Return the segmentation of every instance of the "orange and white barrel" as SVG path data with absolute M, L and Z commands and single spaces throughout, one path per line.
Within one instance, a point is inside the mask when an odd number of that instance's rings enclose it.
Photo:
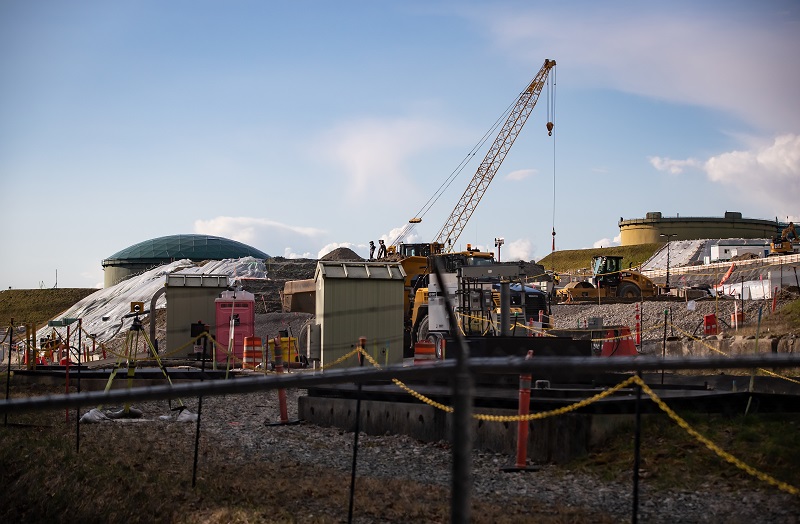
M 414 364 L 417 365 L 436 362 L 436 347 L 434 343 L 427 340 L 419 341 L 415 344 Z
M 262 364 L 263 360 L 262 343 L 260 337 L 244 337 L 243 359 L 243 363 L 242 367 L 245 369 L 255 369 Z

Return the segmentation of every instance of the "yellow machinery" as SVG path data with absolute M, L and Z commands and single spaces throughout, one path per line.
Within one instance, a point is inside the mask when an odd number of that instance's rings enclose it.
M 784 255 L 793 254 L 798 252 L 797 248 L 800 247 L 800 245 L 794 244 L 789 240 L 779 238 L 775 238 L 770 244 L 770 256 L 777 255 Z
M 617 297 L 630 298 L 651 297 L 658 294 L 658 288 L 652 280 L 637 272 L 629 270 L 621 270 L 622 256 L 595 256 L 592 260 L 592 268 L 595 284 L 588 282 L 571 282 L 555 293 L 560 301 L 569 301 L 583 299 L 595 299 L 605 297 Z
M 508 115 L 501 129 L 463 194 L 433 242 L 428 244 L 405 244 L 399 243 L 417 223 L 421 222 L 423 213 L 411 220 L 387 249 L 387 260 L 399 260 L 406 274 L 405 284 L 406 294 L 404 299 L 406 350 L 412 352 L 420 324 L 427 315 L 417 313 L 427 309 L 427 288 L 431 257 L 441 258 L 447 273 L 454 273 L 461 266 L 494 264 L 494 254 L 471 249 L 469 244 L 466 251 L 452 253 L 452 249 L 517 137 L 534 108 L 547 81 L 549 72 L 556 66 L 555 60 L 546 59 L 539 71 L 518 98 Z M 292 292 L 287 284 L 284 294 L 284 308 L 294 295 L 302 293 L 313 296 L 313 289 L 309 284 L 304 291 L 297 290 Z M 546 126 L 551 136 L 554 125 L 549 121 Z M 296 311 L 290 304 L 290 310 Z M 436 202 L 433 198 L 428 203 Z
M 556 65 L 556 60 L 545 59 L 544 63 L 534 78 L 520 95 L 511 109 L 502 127 L 460 199 L 437 235 L 432 245 L 437 243 L 449 252 L 457 241 L 473 213 L 533 110 L 548 79 L 548 75 Z M 422 219 L 422 217 L 437 199 L 432 197 L 416 217 L 410 220 L 389 247 L 389 255 L 400 250 L 399 243 Z M 553 122 L 547 122 L 548 133 L 551 134 L 554 126 Z M 548 107 L 548 113 L 555 111 Z
M 474 250 L 468 245 L 466 251 L 452 253 L 452 246 L 456 244 L 467 223 L 534 108 L 547 81 L 548 75 L 556 65 L 555 60 L 546 59 L 537 74 L 518 98 L 493 143 L 452 212 L 431 244 L 402 244 L 398 242 L 421 220 L 421 215 L 412 219 L 389 248 L 390 253 L 399 255 L 406 274 L 405 320 L 406 350 L 412 350 L 416 341 L 426 337 L 419 334 L 426 332 L 428 303 L 428 276 L 431 272 L 431 257 L 436 257 L 444 263 L 446 273 L 454 273 L 459 267 L 494 264 L 493 254 Z M 553 123 L 547 122 L 547 130 L 552 135 Z
M 466 251 L 451 253 L 443 253 L 441 244 L 436 242 L 428 244 L 400 244 L 401 265 L 406 273 L 404 303 L 406 333 L 412 337 L 405 344 L 407 349 L 412 350 L 414 343 L 418 340 L 416 335 L 423 316 L 427 314 L 428 294 L 428 277 L 433 271 L 434 258 L 441 260 L 445 273 L 455 273 L 458 268 L 466 266 L 478 266 L 495 264 L 493 253 L 472 249 L 468 243 Z
M 797 251 L 796 247 L 799 247 L 789 239 L 793 236 L 794 238 L 794 242 L 797 242 L 799 237 L 795 226 L 793 222 L 789 222 L 788 226 L 782 230 L 781 235 L 774 238 L 770 244 L 770 255 L 784 255 L 796 253 Z

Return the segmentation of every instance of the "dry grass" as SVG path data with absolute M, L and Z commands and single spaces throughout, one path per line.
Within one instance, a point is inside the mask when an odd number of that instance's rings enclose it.
M 739 327 L 735 334 L 742 336 L 763 337 L 771 335 L 774 336 L 780 336 L 792 334 L 800 337 L 800 299 L 795 298 L 794 300 L 785 303 L 776 309 L 774 313 L 770 311 L 768 306 L 763 308 L 760 323 L 757 316 L 750 319 L 747 325 Z M 795 291 L 794 297 L 798 297 Z
M 81 425 L 80 452 L 76 452 L 76 427 L 73 410 L 67 424 L 64 411 L 12 415 L 8 426 L 0 426 L 0 521 L 20 523 L 47 522 L 118 523 L 339 523 L 348 520 L 350 474 L 301 463 L 252 461 L 238 453 L 235 441 L 229 446 L 216 446 L 201 432 L 197 486 L 192 487 L 195 424 L 163 424 L 158 432 L 148 423 Z M 359 477 L 356 483 L 354 513 L 357 521 L 442 523 L 450 520 L 450 495 L 447 487 L 410 481 Z M 573 508 L 533 508 L 524 498 L 512 499 L 503 505 L 473 498 L 473 522 L 502 523 L 542 522 L 547 523 L 613 522 L 610 518 Z M 38 388 L 15 391 L 15 395 L 43 394 L 48 391 Z
M 13 317 L 15 325 L 33 324 L 40 327 L 49 320 L 70 308 L 85 297 L 97 291 L 97 289 L 69 288 L 57 289 L 13 289 L 0 291 L 0 325 L 7 325 Z
M 347 521 L 350 474 L 292 462 L 252 462 L 208 444 L 202 437 L 197 486 L 191 487 L 195 425 L 163 425 L 160 433 L 145 425 L 92 425 L 80 427 L 81 450 L 77 453 L 74 411 L 66 424 L 64 411 L 9 415 L 7 426 L 0 425 L 0 522 L 35 522 L 134 523 L 141 522 L 208 523 L 330 523 Z M 769 488 L 718 458 L 663 416 L 647 417 L 643 434 L 643 474 L 656 487 L 698 488 L 721 485 Z M 686 414 L 696 429 L 748 463 L 780 479 L 796 484 L 796 470 L 800 460 L 800 414 L 727 417 Z M 355 514 L 381 522 L 443 522 L 449 520 L 450 492 L 444 487 L 415 482 L 362 477 L 357 480 Z M 473 521 L 499 523 L 530 522 L 556 523 L 611 522 L 610 518 L 574 508 L 533 508 L 525 499 L 508 499 L 502 504 L 473 499 Z M 629 481 L 633 445 L 631 428 L 621 428 L 600 450 L 569 466 L 613 480 Z M 16 319 L 34 322 L 51 318 L 94 290 L 76 290 L 63 301 L 44 310 L 35 290 L 25 290 L 30 309 L 15 308 Z M 794 301 L 769 319 L 779 325 L 800 326 L 800 301 Z M 12 396 L 39 395 L 51 392 L 45 388 L 14 386 Z M 0 315 L 8 315 L 6 293 L 0 293 Z M 43 290 L 52 299 L 56 290 Z

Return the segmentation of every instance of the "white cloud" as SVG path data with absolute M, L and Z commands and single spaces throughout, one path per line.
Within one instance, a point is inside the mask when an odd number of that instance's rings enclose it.
M 460 130 L 448 128 L 434 121 L 423 118 L 399 118 L 391 120 L 379 120 L 372 117 L 344 123 L 326 133 L 320 140 L 319 149 L 328 160 L 341 168 L 348 182 L 342 186 L 350 200 L 354 200 L 373 194 L 385 193 L 388 188 L 395 188 L 393 196 L 401 196 L 396 193 L 411 187 L 405 169 L 406 162 L 415 155 L 453 143 Z
M 538 171 L 535 169 L 524 169 L 518 170 L 513 171 L 504 177 L 506 180 L 517 181 L 523 180 L 529 177 L 536 175 Z
M 415 224 L 408 224 L 401 227 L 397 227 L 390 230 L 388 234 L 383 234 L 378 237 L 377 240 L 383 239 L 388 246 L 389 245 L 394 242 L 411 244 L 420 242 L 421 238 L 415 231 Z
M 325 245 L 318 251 L 316 259 L 319 259 L 338 248 L 347 248 L 352 250 L 357 253 L 359 250 L 364 248 L 365 246 L 361 245 L 357 245 L 349 242 L 341 243 L 334 242 Z M 362 258 L 367 258 L 361 254 Z
M 309 252 L 305 252 L 301 254 L 297 253 L 290 247 L 286 247 L 283 254 L 284 258 L 291 259 L 308 259 L 312 258 L 311 253 Z
M 232 239 L 262 250 L 268 254 L 272 254 L 279 249 L 274 246 L 289 246 L 293 244 L 309 244 L 303 250 L 311 249 L 310 244 L 317 242 L 326 232 L 317 228 L 301 226 L 295 226 L 272 220 L 262 218 L 246 217 L 233 217 L 221 216 L 206 220 L 194 220 L 194 233 L 204 234 Z M 308 252 L 301 255 L 293 254 L 284 256 L 288 258 L 308 258 Z
M 780 132 L 800 128 L 800 112 L 787 110 L 796 101 L 796 86 L 800 84 L 800 68 L 789 66 L 795 62 L 794 51 L 800 47 L 800 33 L 796 30 L 794 18 L 781 13 L 779 8 L 752 10 L 745 5 L 721 11 L 712 4 L 695 3 L 668 10 L 656 5 L 639 5 L 633 10 L 627 4 L 583 3 L 581 17 L 574 16 L 574 9 L 508 8 L 489 7 L 474 9 L 464 14 L 485 28 L 501 52 L 538 65 L 546 58 L 555 59 L 572 70 L 571 85 L 575 89 L 581 84 L 605 87 L 652 98 L 722 110 L 738 117 L 759 128 Z M 764 96 L 765 78 L 769 85 L 769 96 Z M 556 50 L 551 57 L 542 50 Z
M 800 196 L 800 136 L 792 134 L 777 136 L 770 145 L 753 146 L 750 150 L 728 152 L 708 159 L 704 167 L 709 179 L 713 182 L 729 186 L 740 191 L 749 198 L 765 206 L 769 206 L 778 217 L 796 212 Z
M 194 227 L 195 233 L 224 237 L 243 242 L 248 242 L 264 231 L 278 232 L 282 234 L 289 233 L 309 237 L 315 237 L 325 232 L 321 229 L 310 227 L 288 225 L 280 222 L 262 218 L 244 217 L 231 217 L 221 216 L 206 220 L 194 220 Z
M 534 250 L 532 242 L 528 239 L 519 239 L 508 243 L 501 247 L 501 261 L 518 261 L 516 260 L 528 261 L 532 259 Z
M 671 174 L 681 174 L 685 168 L 692 168 L 699 167 L 703 164 L 695 159 L 677 160 L 671 159 L 667 157 L 648 157 L 649 162 L 659 171 L 665 171 Z
M 611 239 L 607 238 L 603 238 L 593 243 L 592 247 L 596 249 L 599 248 L 605 248 L 620 245 L 621 240 L 621 236 L 619 235 Z

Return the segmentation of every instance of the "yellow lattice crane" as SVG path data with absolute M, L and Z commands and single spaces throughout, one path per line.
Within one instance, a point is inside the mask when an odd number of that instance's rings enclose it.
M 449 248 L 455 245 L 475 209 L 484 195 L 487 189 L 536 104 L 547 80 L 548 75 L 556 64 L 555 60 L 545 59 L 544 64 L 525 90 L 521 93 L 504 124 L 460 199 L 443 226 L 433 241 Z M 552 134 L 553 124 L 550 120 L 547 124 L 548 132 Z

